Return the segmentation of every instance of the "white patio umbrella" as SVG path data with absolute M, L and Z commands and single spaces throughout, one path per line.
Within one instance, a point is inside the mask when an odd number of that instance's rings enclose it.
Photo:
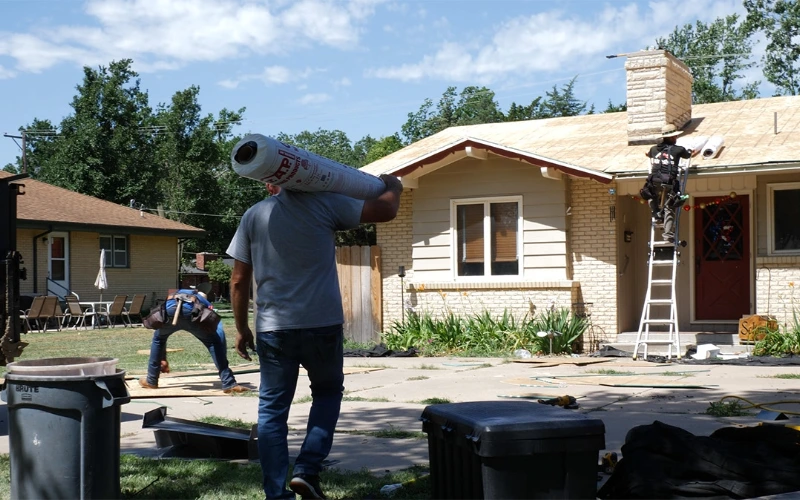
M 100 302 L 102 302 L 102 291 L 108 287 L 108 286 L 105 268 L 105 249 L 101 249 L 99 270 L 94 286 L 100 290 Z

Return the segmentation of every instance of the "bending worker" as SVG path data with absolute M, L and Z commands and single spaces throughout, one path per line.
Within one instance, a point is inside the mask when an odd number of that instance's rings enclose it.
M 147 389 L 157 389 L 160 372 L 169 372 L 169 365 L 166 359 L 167 341 L 170 335 L 180 330 L 188 331 L 206 346 L 219 373 L 223 392 L 227 394 L 246 392 L 250 390 L 238 384 L 228 363 L 226 339 L 222 324 L 219 320 L 215 325 L 204 324 L 193 319 L 193 311 L 196 316 L 204 308 L 213 309 L 206 296 L 211 288 L 211 284 L 207 282 L 199 284 L 197 289 L 181 289 L 170 296 L 165 304 L 168 321 L 162 326 L 154 331 L 151 347 L 147 375 L 139 379 L 140 386 Z M 177 302 L 179 298 L 184 298 L 177 324 L 172 324 Z

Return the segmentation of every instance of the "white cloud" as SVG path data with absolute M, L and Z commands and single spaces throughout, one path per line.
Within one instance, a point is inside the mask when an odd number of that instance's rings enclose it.
M 242 56 L 284 53 L 296 48 L 311 45 L 322 45 L 348 49 L 356 47 L 359 41 L 361 26 L 374 14 L 375 6 L 383 0 L 354 0 L 344 3 L 321 0 L 303 0 L 292 2 L 257 3 L 247 0 L 87 0 L 84 13 L 91 19 L 82 24 L 39 26 L 26 33 L 0 33 L 0 54 L 16 60 L 16 70 L 38 72 L 61 62 L 92 65 L 104 64 L 113 59 L 134 58 L 140 71 L 152 71 L 180 67 L 195 61 L 215 61 Z
M 327 101 L 331 98 L 328 94 L 322 93 L 311 93 L 303 96 L 297 101 L 302 105 L 308 105 L 319 104 Z
M 16 75 L 14 71 L 9 70 L 1 65 L 0 66 L 0 80 L 5 79 L 12 78 Z
M 307 68 L 303 70 L 294 71 L 284 66 L 267 66 L 259 73 L 242 75 L 236 78 L 219 81 L 218 84 L 223 87 L 233 89 L 238 87 L 241 83 L 254 80 L 263 82 L 266 85 L 278 84 L 277 85 L 298 81 L 306 78 L 314 72 L 314 70 Z
M 743 10 L 736 0 L 685 0 L 681 2 L 649 2 L 643 12 L 635 2 L 619 6 L 606 5 L 601 12 L 589 18 L 578 13 L 554 10 L 513 18 L 495 26 L 489 40 L 473 39 L 468 42 L 453 40 L 443 42 L 435 52 L 424 56 L 417 62 L 371 69 L 366 72 L 368 76 L 405 81 L 432 79 L 488 84 L 512 77 L 521 78 L 540 72 L 578 73 L 590 68 L 598 68 L 605 60 L 603 56 L 611 53 L 630 52 L 652 45 L 657 37 L 667 35 L 676 25 L 700 19 L 708 21 L 720 16 Z
M 346 77 L 343 77 L 337 81 L 333 82 L 335 87 L 337 88 L 342 87 L 347 87 L 352 85 L 352 83 L 350 79 Z

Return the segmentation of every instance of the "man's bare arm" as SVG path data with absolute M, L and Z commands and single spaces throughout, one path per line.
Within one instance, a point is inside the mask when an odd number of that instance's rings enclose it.
M 237 333 L 235 341 L 235 348 L 238 355 L 243 358 L 249 360 L 251 359 L 246 349 L 255 350 L 254 337 L 249 325 L 249 310 L 250 288 L 253 270 L 251 265 L 235 259 L 230 282 L 231 290 L 231 302 Z
M 378 197 L 374 199 L 365 201 L 360 219 L 360 223 L 387 222 L 395 218 L 399 209 L 400 199 L 403 189 L 402 183 L 394 176 L 385 174 L 380 176 L 386 185 L 386 190 Z

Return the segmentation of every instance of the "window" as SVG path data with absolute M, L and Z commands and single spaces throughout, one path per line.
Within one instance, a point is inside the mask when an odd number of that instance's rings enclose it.
M 780 184 L 767 184 L 767 190 L 769 226 L 768 224 L 769 253 L 783 253 L 800 254 L 800 227 L 797 223 L 800 218 L 800 183 L 784 183 Z
M 455 233 L 455 271 L 457 277 L 480 276 L 516 276 L 520 275 L 519 239 L 520 229 L 521 197 L 499 198 L 487 200 L 466 200 L 453 202 L 453 210 Z
M 127 236 L 105 235 L 100 235 L 100 248 L 106 250 L 106 256 L 105 267 L 129 267 L 129 253 L 128 240 Z

